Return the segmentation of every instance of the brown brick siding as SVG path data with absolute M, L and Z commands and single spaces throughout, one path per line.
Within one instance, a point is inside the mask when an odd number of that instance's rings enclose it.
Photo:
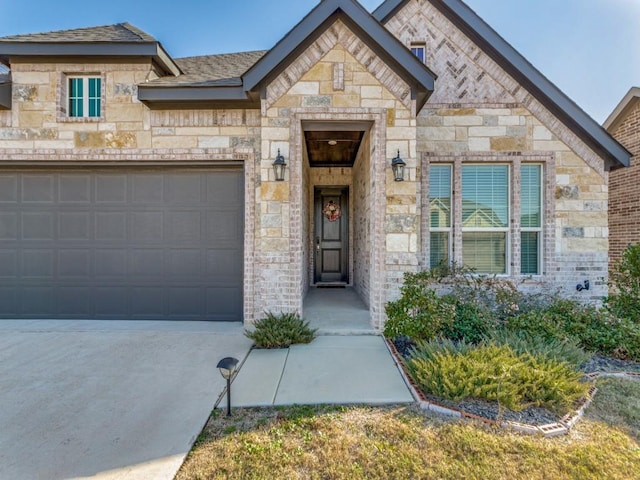
M 612 132 L 613 136 L 633 154 L 630 168 L 619 168 L 610 173 L 609 181 L 610 193 L 609 216 L 610 251 L 610 268 L 620 259 L 623 250 L 629 245 L 640 242 L 640 102 L 636 98 L 635 104 L 628 112 L 624 120 L 617 125 Z

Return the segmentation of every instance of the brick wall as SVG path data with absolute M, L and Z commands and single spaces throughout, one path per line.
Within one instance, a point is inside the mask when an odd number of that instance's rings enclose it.
M 610 268 L 620 259 L 622 251 L 630 244 L 640 243 L 640 101 L 634 99 L 634 105 L 627 112 L 625 116 L 615 127 L 611 132 L 616 139 L 632 153 L 631 167 L 627 168 L 622 168 L 612 171 L 609 176 L 610 197 L 609 203 L 610 255 Z

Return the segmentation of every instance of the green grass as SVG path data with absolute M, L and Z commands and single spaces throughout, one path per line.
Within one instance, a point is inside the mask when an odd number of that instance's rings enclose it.
M 535 480 L 540 479 L 640 479 L 640 449 L 638 445 L 638 384 L 628 380 L 600 381 L 600 391 L 584 420 L 578 423 L 569 435 L 551 439 L 516 434 L 471 421 L 446 419 L 420 410 L 413 406 L 367 407 L 314 406 L 261 409 L 235 409 L 231 418 L 218 413 L 213 416 L 175 479 L 481 479 Z

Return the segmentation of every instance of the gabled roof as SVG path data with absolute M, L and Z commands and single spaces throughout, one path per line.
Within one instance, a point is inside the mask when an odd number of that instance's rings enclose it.
M 632 87 L 613 111 L 606 120 L 603 125 L 606 130 L 610 132 L 615 128 L 620 121 L 623 121 L 628 111 L 635 106 L 640 99 L 640 87 Z
M 171 75 L 178 75 L 180 71 L 178 67 L 161 45 L 154 37 L 128 23 L 57 31 L 33 34 L 7 36 L 0 38 L 0 63 L 9 64 L 9 58 L 13 56 L 105 56 L 128 57 L 150 57 L 167 73 Z
M 265 53 L 243 72 L 240 79 L 228 74 L 225 79 L 219 79 L 215 82 L 202 82 L 198 85 L 190 84 L 180 85 L 180 80 L 167 82 L 155 81 L 139 86 L 139 99 L 146 102 L 199 101 L 207 100 L 211 101 L 244 102 L 258 103 L 263 86 L 284 70 L 297 56 L 339 18 L 351 29 L 403 78 L 411 86 L 413 96 L 417 101 L 419 110 L 433 91 L 436 76 L 397 39 L 355 0 L 321 0 L 317 6 L 270 50 Z M 176 82 L 178 87 L 169 92 L 166 87 L 173 87 Z M 210 59 L 221 60 L 220 55 Z M 196 57 L 192 62 L 199 63 Z
M 631 154 L 615 140 L 594 120 L 544 76 L 461 0 L 427 0 L 473 41 L 488 55 L 520 83 L 560 120 L 604 159 L 606 167 L 629 166 Z M 385 0 L 372 14 L 380 22 L 385 23 L 410 0 Z

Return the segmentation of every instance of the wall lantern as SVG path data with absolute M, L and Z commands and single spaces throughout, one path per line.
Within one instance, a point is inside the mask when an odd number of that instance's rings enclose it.
M 286 165 L 284 157 L 280 154 L 280 149 L 278 149 L 278 154 L 275 160 L 272 165 L 274 170 L 275 176 L 276 181 L 284 181 L 285 177 L 285 171 Z
M 405 169 L 406 163 L 401 159 L 399 149 L 398 152 L 398 156 L 392 159 L 391 164 L 394 176 L 395 181 L 399 182 L 404 180 Z
M 222 376 L 227 382 L 227 416 L 231 416 L 231 381 L 236 369 L 239 362 L 238 359 L 231 357 L 226 357 L 219 361 L 216 368 L 218 368 Z

